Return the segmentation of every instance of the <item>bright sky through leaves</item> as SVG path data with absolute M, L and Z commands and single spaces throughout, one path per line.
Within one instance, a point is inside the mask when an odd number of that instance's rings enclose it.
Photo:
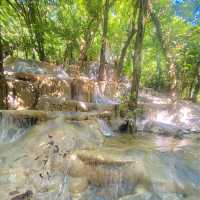
M 194 25 L 200 24 L 200 0 L 173 0 L 176 13 L 179 16 L 185 20 L 193 24 Z

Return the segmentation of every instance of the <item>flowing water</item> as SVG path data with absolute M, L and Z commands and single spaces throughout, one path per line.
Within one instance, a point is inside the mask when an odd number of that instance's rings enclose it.
M 16 118 L 5 113 L 1 113 L 0 120 L 0 144 L 10 143 L 14 142 L 24 136 L 28 128 L 35 124 L 36 124 L 37 119 L 32 117 L 28 118 L 24 118 L 22 119 Z
M 108 125 L 105 121 L 97 119 L 78 121 L 70 121 L 66 120 L 63 113 L 56 118 L 38 123 L 31 118 L 20 118 L 20 120 L 6 115 L 1 115 L 0 132 L 0 196 L 2 200 L 14 199 L 57 200 L 148 200 L 155 200 L 159 199 L 168 200 L 198 200 L 200 193 L 200 136 L 193 134 L 188 135 L 182 139 L 171 137 L 165 137 L 147 133 L 140 134 L 132 136 L 126 134 L 120 135 L 113 135 Z

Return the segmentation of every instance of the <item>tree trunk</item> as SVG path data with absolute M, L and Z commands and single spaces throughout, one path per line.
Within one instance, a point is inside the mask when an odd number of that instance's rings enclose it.
M 156 88 L 159 92 L 160 91 L 161 85 L 160 86 L 161 82 L 161 64 L 160 55 L 158 51 L 157 54 L 156 58 L 157 64 L 157 81 L 156 85 L 157 83 Z
M 85 69 L 86 64 L 87 66 L 87 59 L 88 61 L 87 56 L 88 49 L 90 45 L 89 46 L 87 41 L 85 41 L 85 42 L 81 48 L 80 51 L 79 64 L 81 69 Z
M 200 62 L 198 67 L 197 65 L 197 79 L 196 77 L 197 81 L 196 79 L 194 89 L 191 96 L 191 100 L 194 102 L 197 102 L 197 98 L 199 93 L 200 87 Z
M 178 74 L 177 65 L 174 57 L 172 53 L 171 53 L 169 48 L 165 42 L 165 40 L 163 36 L 163 33 L 159 19 L 153 9 L 152 3 L 149 0 L 149 11 L 151 18 L 156 30 L 156 34 L 159 41 L 164 55 L 168 66 L 170 79 L 171 81 L 170 89 L 171 95 L 173 101 L 176 101 L 179 95 L 178 86 Z
M 129 107 L 132 111 L 133 110 L 136 108 L 137 108 L 138 95 L 140 80 L 141 71 L 142 53 L 142 46 L 144 37 L 145 27 L 145 20 L 144 20 L 147 4 L 147 0 L 139 0 L 139 13 L 137 25 L 137 33 L 135 43 L 133 61 L 133 72 L 132 85 L 130 98 Z
M 137 132 L 136 120 L 137 116 L 136 110 L 138 101 L 138 96 L 140 80 L 141 71 L 142 55 L 142 48 L 145 30 L 145 15 L 147 7 L 147 4 L 148 0 L 139 0 L 138 3 L 139 15 L 138 13 L 137 32 L 135 43 L 133 61 L 133 73 L 132 82 L 131 93 L 129 103 L 129 108 L 133 113 L 133 119 L 130 120 L 131 123 L 129 125 L 129 133 L 132 134 L 136 132 Z
M 3 74 L 3 47 L 2 40 L 1 27 L 1 23 L 0 26 L 0 73 Z
M 1 111 L 3 109 L 7 109 L 7 84 L 4 76 L 3 61 L 3 47 L 2 36 L 1 32 L 2 32 L 1 28 L 2 28 L 0 23 L 0 107 Z
M 87 32 L 89 33 L 86 33 L 84 44 L 82 46 L 80 50 L 79 65 L 81 70 L 85 71 L 87 65 L 88 59 L 88 58 L 87 54 L 90 47 L 92 43 L 92 39 L 93 39 L 91 32 Z
M 44 47 L 43 40 L 36 39 L 37 41 L 37 51 L 40 61 L 46 61 L 46 57 Z
M 133 22 L 131 30 L 128 32 L 128 36 L 127 39 L 124 44 L 123 48 L 122 48 L 119 60 L 117 68 L 118 76 L 118 80 L 122 74 L 123 69 L 124 65 L 124 62 L 127 51 L 132 39 L 136 32 L 135 26 Z
M 95 34 L 99 26 L 98 25 L 98 19 L 94 18 L 92 18 L 89 23 L 84 34 L 84 42 L 81 47 L 80 49 L 80 53 L 79 62 L 80 69 L 84 69 L 82 70 L 84 71 L 87 64 L 88 58 L 87 54 L 89 49 L 91 46 L 93 40 L 95 36 Z M 95 29 L 92 27 L 96 27 Z
M 199 76 L 198 81 L 195 86 L 194 90 L 192 94 L 191 99 L 193 102 L 197 102 L 198 99 L 197 98 L 199 93 L 200 85 L 200 78 Z
M 103 19 L 103 31 L 101 47 L 100 62 L 99 75 L 98 80 L 101 81 L 105 81 L 106 79 L 106 54 L 105 56 L 107 39 L 108 25 L 109 12 L 110 4 L 110 0 L 105 0 L 104 10 Z

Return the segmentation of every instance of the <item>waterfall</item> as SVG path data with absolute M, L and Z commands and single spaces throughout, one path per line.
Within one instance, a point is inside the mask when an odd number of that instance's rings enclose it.
M 99 123 L 100 129 L 101 131 L 104 136 L 113 136 L 113 132 L 105 120 L 101 119 L 97 119 L 98 125 Z
M 11 143 L 16 141 L 20 138 L 25 135 L 27 129 L 33 125 L 36 124 L 37 120 L 36 118 L 31 117 L 27 117 L 13 116 L 9 114 L 5 113 L 0 113 L 0 144 L 3 143 Z

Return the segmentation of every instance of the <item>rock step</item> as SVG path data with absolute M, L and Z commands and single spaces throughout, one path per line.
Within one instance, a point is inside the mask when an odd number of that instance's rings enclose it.
M 55 119 L 59 117 L 63 117 L 66 120 L 79 121 L 88 120 L 96 118 L 110 119 L 112 117 L 112 113 L 108 111 L 102 111 L 84 112 L 66 112 L 46 111 L 28 110 L 0 110 L 0 112 L 1 118 L 5 116 L 8 116 L 18 120 L 31 119 L 33 118 L 37 120 L 37 122 L 40 122 Z
M 72 100 L 67 97 L 57 97 L 45 96 L 41 96 L 43 97 L 39 98 L 38 103 L 36 106 L 37 111 L 38 110 L 55 111 L 75 112 L 79 112 L 77 111 L 84 112 L 88 112 L 96 110 L 97 111 L 108 111 L 114 113 L 112 114 L 117 116 L 119 113 L 119 105 L 117 104 L 103 104 L 91 103 L 82 101 Z
M 93 165 L 108 165 L 119 166 L 129 164 L 135 162 L 135 159 L 132 157 L 125 154 L 126 151 L 124 149 L 122 150 L 115 148 L 99 148 L 101 149 L 89 150 L 78 150 L 72 153 L 75 155 L 83 162 L 86 164 Z
M 0 110 L 1 120 L 4 117 L 9 117 L 15 119 L 21 120 L 34 118 L 38 120 L 36 121 L 45 121 L 49 118 L 47 112 L 34 110 Z
M 8 88 L 8 105 L 9 109 L 34 109 L 38 102 L 38 99 L 43 96 L 48 96 L 55 97 L 66 96 L 71 99 L 88 102 L 92 102 L 94 99 L 94 81 L 78 78 L 74 78 L 62 79 L 53 74 L 41 75 L 35 75 L 28 73 L 16 73 L 11 76 L 6 76 L 6 80 Z M 0 83 L 1 85 L 1 80 Z

